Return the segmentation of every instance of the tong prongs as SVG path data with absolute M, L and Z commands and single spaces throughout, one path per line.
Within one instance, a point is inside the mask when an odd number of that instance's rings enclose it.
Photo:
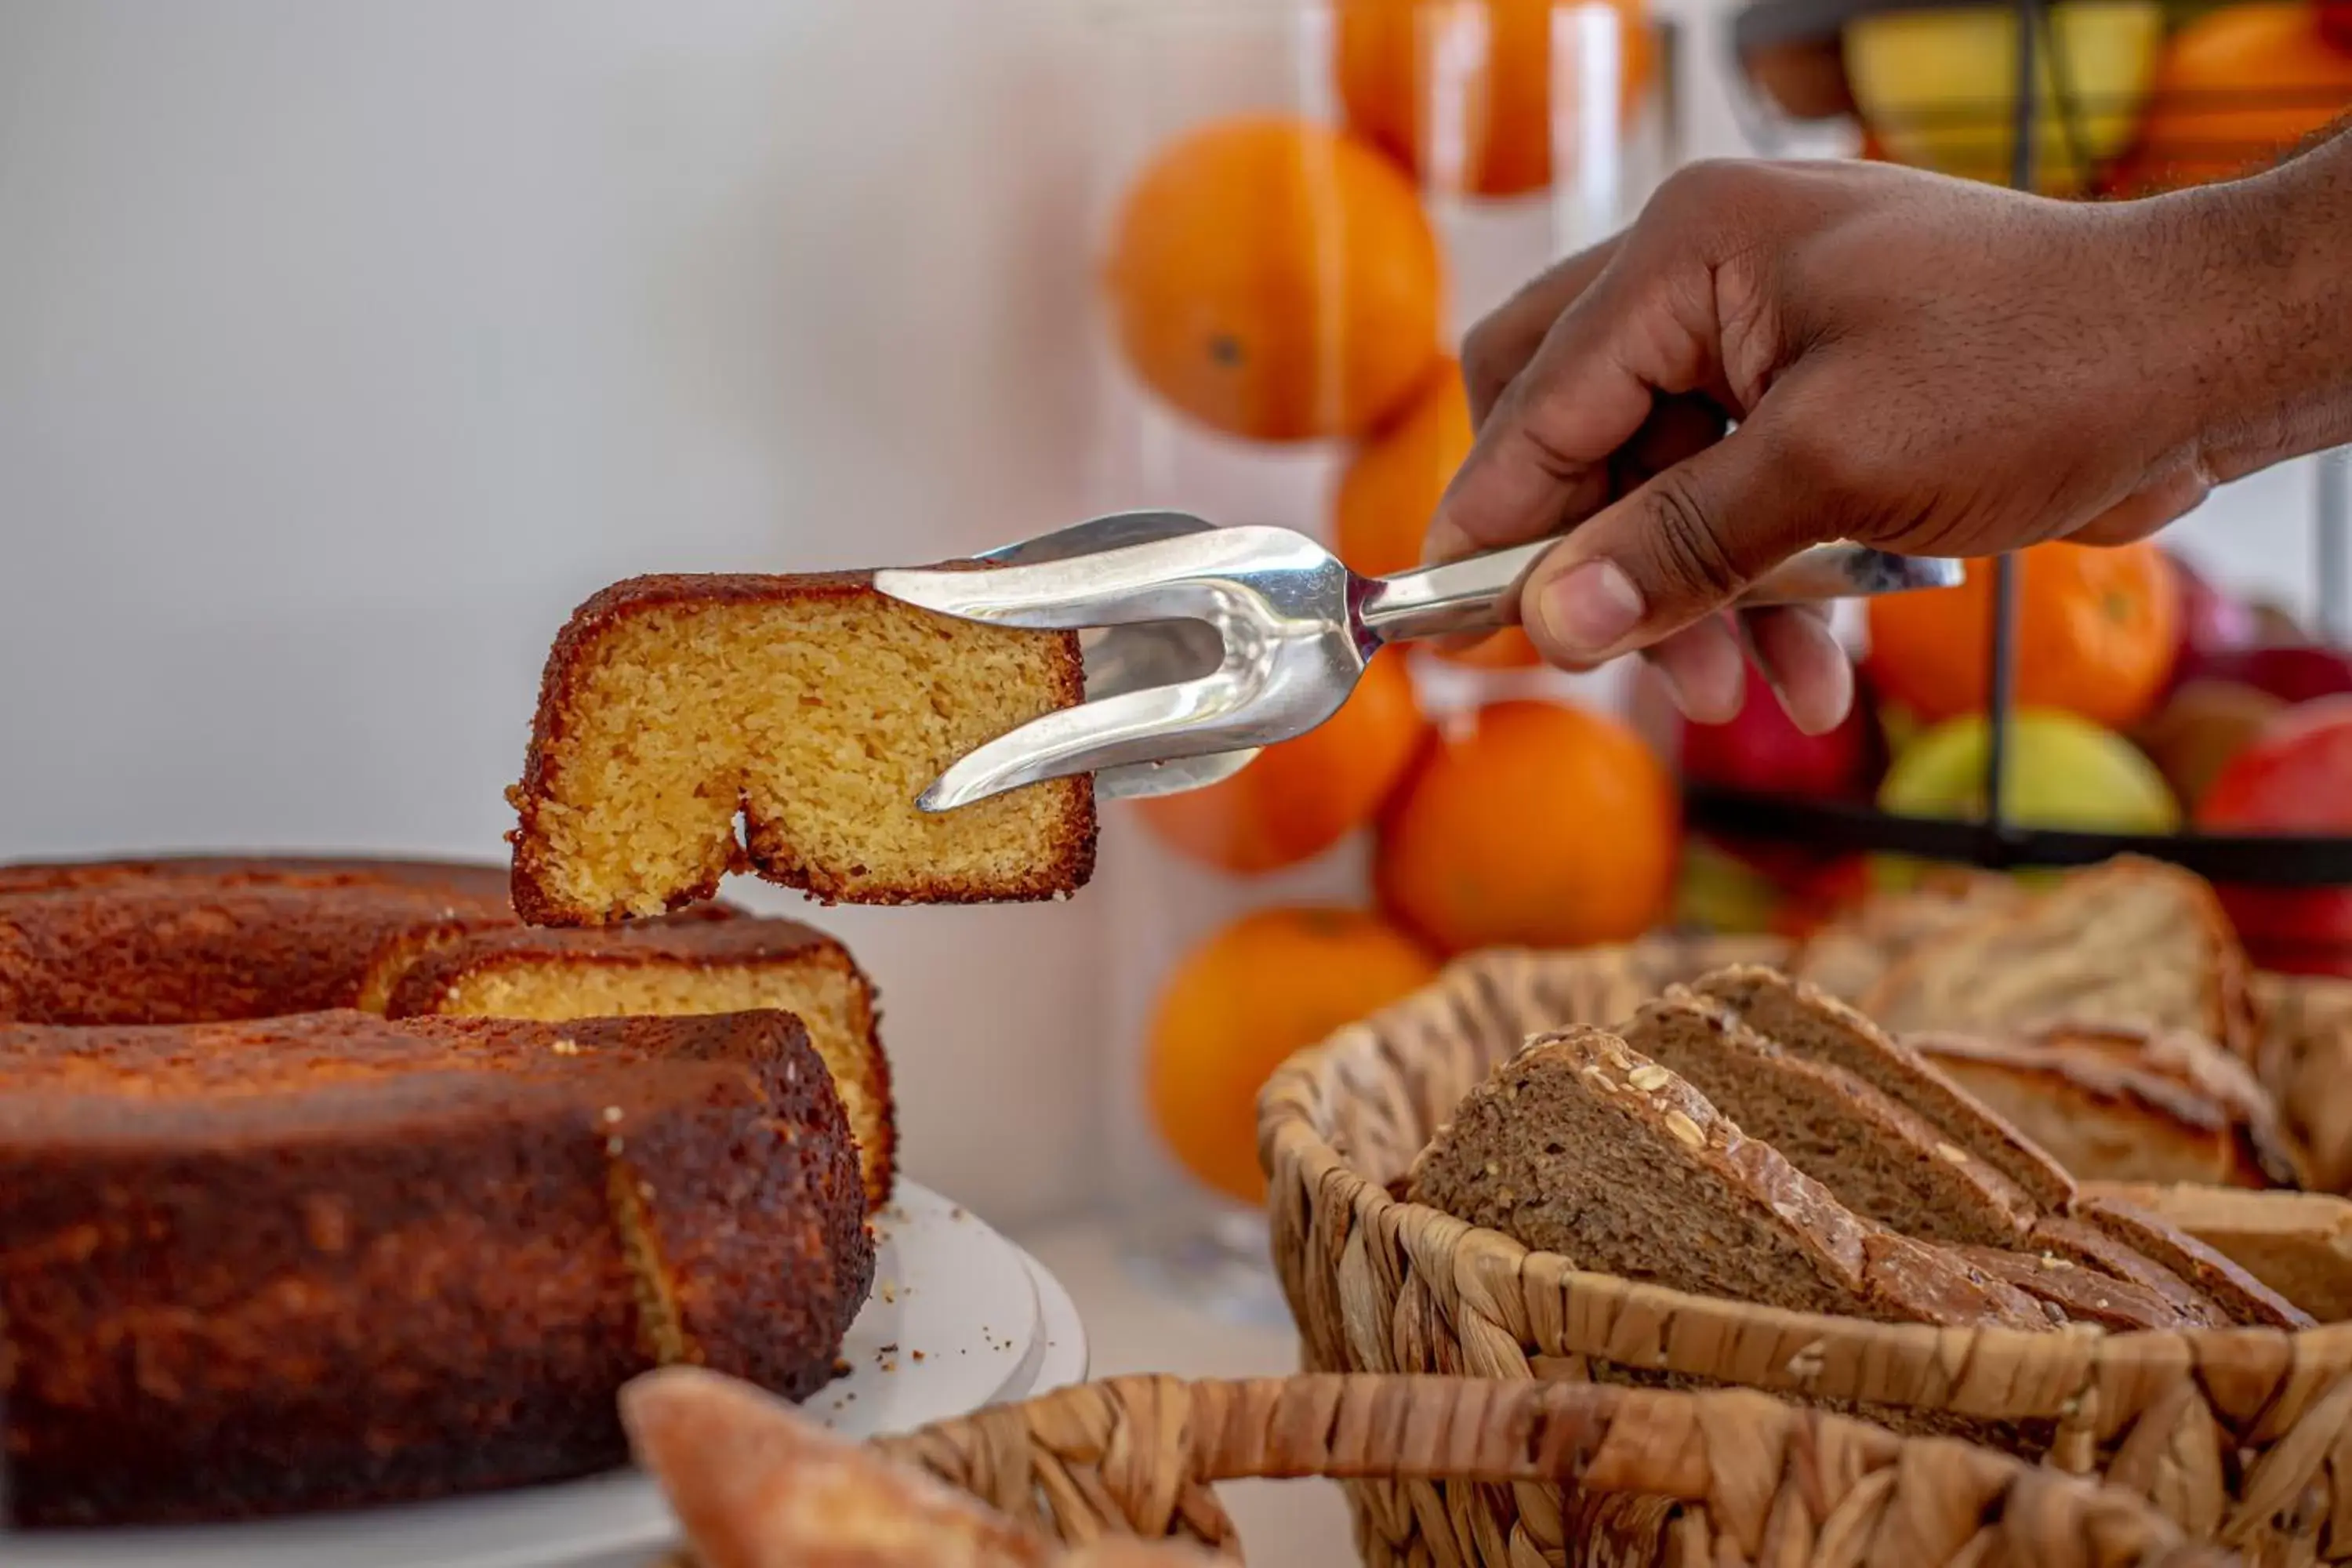
M 1223 669 L 1211 676 L 1095 699 L 1045 714 L 979 746 L 954 762 L 917 798 L 919 810 L 946 812 L 1011 789 L 1079 773 L 1100 773 L 1127 765 L 1177 761 L 1229 751 L 1244 743 L 1229 736 L 1229 723 L 1241 705 L 1239 683 Z
M 1012 628 L 1066 630 L 1178 619 L 1218 620 L 1245 591 L 1235 579 L 1288 567 L 1311 570 L 1328 558 L 1317 545 L 1288 531 L 1257 526 L 1240 526 L 1158 539 L 1072 558 L 985 570 L 895 569 L 876 573 L 873 585 L 887 596 L 942 614 Z

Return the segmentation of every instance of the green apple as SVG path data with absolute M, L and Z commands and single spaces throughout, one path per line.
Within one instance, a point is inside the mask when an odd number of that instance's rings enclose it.
M 1896 10 L 1859 17 L 1846 25 L 1843 38 L 1847 73 L 1864 121 L 1896 162 L 1982 181 L 2006 184 L 2011 179 L 2018 71 L 2018 17 L 2010 7 L 1986 6 L 1968 9 Z M 2073 195 L 2085 189 L 2099 165 L 2123 150 L 2136 132 L 2165 40 L 2164 0 L 2062 0 L 2043 13 L 2048 25 L 2036 51 L 2036 183 L 2044 195 Z
M 2155 764 L 2126 739 L 2068 712 L 2023 709 L 2013 716 L 2001 776 L 2005 819 L 2020 826 L 2146 834 L 2173 832 L 2182 820 L 2179 805 Z M 1880 808 L 1894 814 L 1943 819 L 1981 818 L 1990 730 L 1981 714 L 1951 719 L 1922 734 L 1896 758 L 1878 794 Z M 1883 886 L 1903 888 L 1916 881 L 1922 867 L 1907 858 L 1885 856 L 1874 860 L 1874 879 Z

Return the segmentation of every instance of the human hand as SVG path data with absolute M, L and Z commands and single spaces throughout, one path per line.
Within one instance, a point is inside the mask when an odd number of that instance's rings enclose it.
M 1906 553 L 1982 557 L 2055 538 L 2115 544 L 2147 535 L 2196 504 L 2212 482 L 2191 395 L 2226 330 L 2208 282 L 2210 242 L 2181 197 L 2109 205 L 2063 203 L 1877 163 L 1695 164 L 1668 180 L 1625 234 L 1546 273 L 1472 331 L 1462 353 L 1477 442 L 1438 509 L 1427 551 L 1436 560 L 1574 529 L 1529 574 L 1520 599 L 1521 620 L 1548 659 L 1572 668 L 1644 650 L 1693 719 L 1720 722 L 1738 710 L 1744 646 L 1801 729 L 1828 730 L 1851 705 L 1853 674 L 1819 607 L 1723 613 L 1745 584 L 1805 546 L 1845 538 Z

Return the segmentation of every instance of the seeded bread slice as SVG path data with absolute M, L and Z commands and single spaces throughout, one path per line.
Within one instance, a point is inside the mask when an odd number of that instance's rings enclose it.
M 2121 858 L 2069 878 L 2020 909 L 1996 910 L 1924 942 L 1888 970 L 1861 1000 L 1862 1008 L 1891 1030 L 1986 1033 L 2062 1019 L 2201 1034 L 2251 1063 L 2260 1033 L 2248 960 L 2210 885 L 2180 868 L 2137 858 Z
M 1689 989 L 1731 1008 L 1748 1027 L 1772 1040 L 1788 1053 L 1838 1068 L 1874 1088 L 1936 1129 L 1942 1140 L 1993 1167 L 2042 1210 L 2063 1212 L 2074 1194 L 2074 1183 L 2063 1168 L 2042 1149 L 1862 1014 L 1809 984 L 1760 966 L 1734 966 L 1700 978 Z
M 2069 1262 L 2100 1276 L 2116 1279 L 2153 1293 L 2193 1327 L 2229 1327 L 2235 1320 L 2222 1307 L 2171 1270 L 2096 1226 L 2069 1216 L 2049 1215 L 2037 1222 L 2026 1246 L 2033 1253 Z
M 2294 1328 L 2313 1327 L 2315 1320 L 2223 1254 L 2151 1211 L 2108 1193 L 2095 1193 L 2078 1199 L 2074 1215 L 2161 1265 L 2215 1302 L 2237 1322 L 2247 1325 Z
M 2202 1323 L 2154 1290 L 2053 1254 L 2026 1254 L 1992 1247 L 1969 1246 L 1953 1249 L 1969 1264 L 2047 1304 L 2063 1321 L 2095 1324 L 2115 1331 L 2189 1328 Z
M 1729 1005 L 1678 988 L 1642 1008 L 1620 1032 L 1629 1046 L 1689 1081 L 1750 1138 L 1762 1139 L 1855 1213 L 1919 1239 L 2010 1247 L 2020 1241 L 2037 1212 L 2023 1192 L 1993 1168 L 1947 1140 L 1925 1120 L 1841 1068 L 1792 1054 L 1747 1027 Z
M 2116 1197 L 2160 1218 L 2219 1251 L 2321 1322 L 2352 1321 L 2352 1201 L 2333 1194 L 2282 1191 L 2231 1191 L 2197 1184 L 2130 1184 L 2090 1189 L 2095 1195 Z
M 1579 1267 L 1685 1290 L 1787 1308 L 1900 1321 L 2047 1329 L 2050 1319 L 2023 1293 L 1974 1270 L 1944 1250 L 1895 1235 L 1855 1215 L 1763 1142 L 1748 1138 L 1693 1087 L 1608 1032 L 1582 1026 L 1536 1039 L 1472 1091 L 1413 1164 L 1408 1197 L 1571 1259 Z
M 2078 1028 L 2060 1026 L 1999 1039 L 1937 1034 L 1908 1036 L 1906 1041 L 1967 1090 L 2050 1151 L 2077 1180 L 2200 1183 L 2256 1189 L 2289 1182 L 2293 1176 L 2268 1100 L 2243 1064 L 2199 1037 L 2113 1028 Z

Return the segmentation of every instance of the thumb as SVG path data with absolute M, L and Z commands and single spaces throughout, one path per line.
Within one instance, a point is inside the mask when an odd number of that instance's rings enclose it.
M 1826 509 L 1779 476 L 1770 430 L 1753 419 L 1712 446 L 1660 473 L 1580 524 L 1530 572 L 1521 592 L 1522 622 L 1547 658 L 1564 665 L 1587 666 L 1651 644 L 1727 605 L 1753 581 L 1810 543 L 1838 535 Z

